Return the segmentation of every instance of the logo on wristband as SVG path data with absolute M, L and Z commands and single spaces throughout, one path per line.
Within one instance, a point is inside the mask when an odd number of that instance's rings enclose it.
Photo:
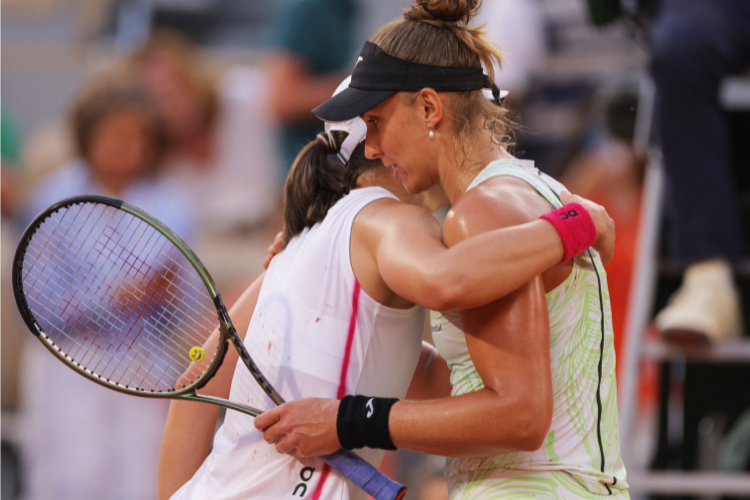
M 370 398 L 368 402 L 367 401 L 366 406 L 369 410 L 367 414 L 367 417 L 368 419 L 373 415 L 374 411 L 373 402 L 374 398 Z
M 566 213 L 560 213 L 558 214 L 559 216 L 562 220 L 566 220 L 571 217 L 575 217 L 579 215 L 579 213 L 575 210 L 571 209 Z

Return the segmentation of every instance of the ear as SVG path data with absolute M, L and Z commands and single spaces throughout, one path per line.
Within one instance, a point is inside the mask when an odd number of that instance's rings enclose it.
M 431 125 L 436 128 L 438 124 L 442 119 L 443 111 L 443 104 L 437 92 L 431 88 L 424 88 L 419 91 L 417 102 L 424 113 L 423 117 L 427 125 Z

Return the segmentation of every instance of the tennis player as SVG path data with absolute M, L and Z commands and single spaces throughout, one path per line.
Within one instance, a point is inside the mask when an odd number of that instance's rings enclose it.
M 255 423 L 279 452 L 305 456 L 326 454 L 343 448 L 402 448 L 447 456 L 446 473 L 451 498 L 628 498 L 626 471 L 620 458 L 613 339 L 606 275 L 597 252 L 587 251 L 533 277 L 516 291 L 483 307 L 432 314 L 432 330 L 436 347 L 451 370 L 452 397 L 440 399 L 440 391 L 425 390 L 420 396 L 428 401 L 398 401 L 363 392 L 337 400 L 306 400 L 287 403 L 258 418 Z M 481 2 L 470 0 L 416 0 L 417 6 L 404 10 L 404 18 L 382 28 L 364 46 L 349 87 L 313 111 L 324 120 L 339 121 L 361 115 L 367 123 L 367 157 L 381 159 L 413 194 L 440 185 L 453 205 L 443 228 L 443 241 L 452 248 L 492 231 L 532 221 L 559 205 L 563 186 L 507 152 L 508 141 L 501 109 L 484 99 L 482 89 L 488 87 L 498 96 L 491 68 L 501 54 L 481 29 L 466 26 Z M 427 376 L 421 387 L 431 388 L 428 371 L 414 374 Z
M 238 330 L 248 332 L 244 340 L 262 371 L 286 400 L 311 396 L 339 398 L 356 392 L 403 399 L 415 369 L 440 375 L 418 379 L 430 381 L 431 387 L 414 387 L 411 391 L 450 394 L 449 374 L 446 364 L 432 363 L 432 349 L 421 344 L 425 313 L 415 302 L 436 308 L 480 305 L 508 293 L 562 258 L 565 248 L 553 225 L 543 220 L 482 235 L 446 251 L 440 240 L 440 227 L 430 213 L 446 202 L 439 187 L 416 196 L 409 194 L 380 160 L 369 161 L 364 158 L 365 123 L 359 118 L 334 126 L 301 152 L 286 183 L 284 250 L 272 261 L 267 273 L 251 286 L 230 313 Z M 212 406 L 172 402 L 165 431 L 160 464 L 159 498 L 364 498 L 364 494 L 313 457 L 300 460 L 275 451 L 265 443 L 249 417 L 229 411 L 210 448 L 218 410 Z M 202 392 L 266 409 L 273 406 L 240 362 L 232 374 L 237 357 L 230 349 L 224 367 Z M 601 230 L 594 229 L 590 218 L 585 226 L 558 227 L 564 238 L 578 238 L 581 249 L 591 244 L 595 233 L 601 234 L 598 245 L 612 249 L 613 237 L 611 222 L 602 208 L 587 202 Z M 362 450 L 360 454 L 377 467 L 382 457 L 381 450 Z M 583 215 L 588 215 L 580 205 L 571 204 Z M 444 286 L 447 281 L 456 284 L 454 290 Z M 488 284 L 486 276 L 498 277 Z M 421 208 L 402 201 L 420 204 Z

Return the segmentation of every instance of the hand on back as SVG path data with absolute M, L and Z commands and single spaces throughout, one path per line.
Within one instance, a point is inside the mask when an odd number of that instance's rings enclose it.
M 268 247 L 267 251 L 267 255 L 264 261 L 263 266 L 267 270 L 273 258 L 281 251 L 281 247 L 283 236 L 283 232 L 279 232 L 276 236 L 273 243 Z
M 609 264 L 613 256 L 615 244 L 615 226 L 614 222 L 609 216 L 604 207 L 584 198 L 566 191 L 559 194 L 563 204 L 575 202 L 581 204 L 590 214 L 595 224 L 597 231 L 597 237 L 596 242 L 593 248 L 600 254 L 601 259 L 605 266 Z

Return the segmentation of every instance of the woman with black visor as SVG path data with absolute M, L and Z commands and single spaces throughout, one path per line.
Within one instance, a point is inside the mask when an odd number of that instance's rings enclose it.
M 451 498 L 629 498 L 619 446 L 614 347 L 606 275 L 599 255 L 593 249 L 575 257 L 568 253 L 558 265 L 534 277 L 515 292 L 479 308 L 431 313 L 433 336 L 438 351 L 451 370 L 452 398 L 430 391 L 429 379 L 417 384 L 428 389 L 408 394 L 417 401 L 378 398 L 364 393 L 339 400 L 311 399 L 288 403 L 256 419 L 256 425 L 278 451 L 303 456 L 327 454 L 339 448 L 404 448 L 447 457 L 446 472 Z M 403 19 L 385 26 L 366 43 L 347 89 L 313 111 L 320 119 L 338 121 L 361 115 L 367 124 L 366 155 L 383 161 L 411 194 L 439 185 L 452 203 L 441 237 L 449 248 L 489 231 L 524 224 L 560 206 L 560 184 L 536 170 L 531 162 L 514 158 L 506 151 L 509 141 L 502 109 L 486 101 L 481 90 L 489 86 L 498 98 L 491 69 L 501 54 L 480 29 L 466 25 L 479 8 L 478 0 L 417 0 L 417 6 L 405 10 Z
M 433 390 L 447 396 L 450 392 L 448 369 L 427 344 L 420 347 L 425 310 L 414 302 L 434 308 L 475 306 L 509 293 L 536 274 L 559 261 L 574 239 L 580 251 L 592 243 L 597 232 L 597 247 L 610 254 L 614 236 L 610 220 L 601 207 L 579 200 L 591 209 L 596 228 L 581 205 L 571 203 L 566 209 L 580 211 L 584 225 L 571 219 L 557 230 L 545 220 L 489 233 L 448 250 L 441 244 L 439 226 L 430 213 L 446 201 L 439 187 L 419 195 L 410 195 L 379 160 L 364 160 L 365 123 L 359 117 L 349 122 L 326 125 L 327 132 L 301 151 L 286 184 L 284 249 L 275 257 L 266 275 L 253 283 L 230 313 L 254 358 L 276 389 L 288 400 L 309 396 L 337 397 L 362 391 L 382 397 L 402 397 L 424 392 L 421 376 L 409 387 L 414 372 L 435 374 L 430 380 Z M 362 493 L 314 457 L 299 460 L 270 449 L 248 416 L 230 411 L 212 443 L 217 411 L 214 407 L 174 401 L 171 406 L 163 441 L 160 466 L 159 498 L 279 498 L 289 496 L 333 499 L 364 498 Z M 266 409 L 273 407 L 231 349 L 220 371 L 200 393 L 232 399 Z M 383 454 L 377 450 L 360 450 L 362 457 L 377 466 Z M 446 289 L 446 280 L 455 286 Z

